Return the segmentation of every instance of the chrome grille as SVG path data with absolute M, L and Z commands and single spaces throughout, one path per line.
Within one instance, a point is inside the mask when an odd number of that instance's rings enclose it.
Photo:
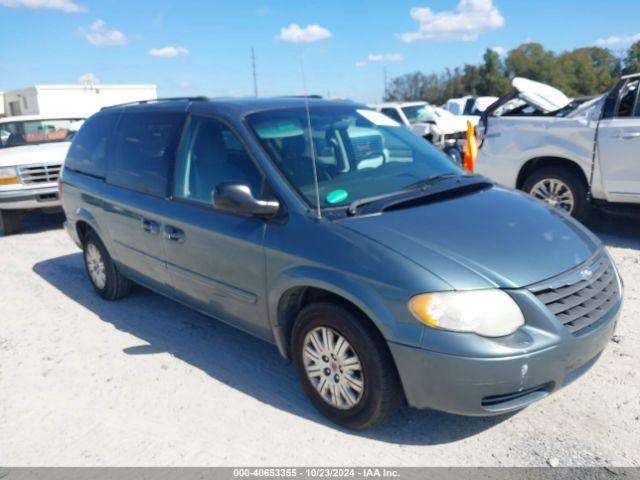
M 18 167 L 19 176 L 22 183 L 26 185 L 44 183 L 48 183 L 57 182 L 62 165 L 60 164 L 50 164 L 48 165 L 30 165 Z
M 572 334 L 577 335 L 595 324 L 605 316 L 616 303 L 620 295 L 619 287 L 614 268 L 607 256 L 603 255 L 587 267 L 571 273 L 565 278 L 560 278 L 546 284 L 540 284 L 530 287 L 530 291 L 541 301 Z

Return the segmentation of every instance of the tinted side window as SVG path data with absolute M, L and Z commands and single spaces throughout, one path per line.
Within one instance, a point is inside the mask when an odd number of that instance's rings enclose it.
M 403 122 L 399 114 L 396 109 L 390 108 L 383 108 L 381 111 L 383 114 L 402 124 L 403 124 Z
M 89 118 L 76 135 L 70 148 L 65 163 L 65 167 L 78 172 L 102 178 L 106 177 L 107 167 L 107 153 L 119 116 L 118 114 L 103 114 Z
M 616 117 L 627 117 L 634 116 L 634 107 L 638 93 L 638 89 L 640 82 L 640 80 L 634 80 L 627 83 L 623 89 L 621 93 L 620 101 Z
M 139 192 L 164 198 L 168 193 L 168 181 L 171 163 L 178 143 L 185 114 L 170 112 L 133 112 L 123 114 L 116 135 L 116 150 L 111 162 L 107 180 L 111 184 Z
M 251 160 L 241 143 L 233 132 L 225 124 L 213 119 L 194 116 L 190 121 L 183 142 L 177 165 L 174 193 L 176 197 L 210 204 L 212 191 L 218 184 L 225 182 L 237 182 L 249 185 L 254 193 L 259 193 L 261 185 L 261 175 Z

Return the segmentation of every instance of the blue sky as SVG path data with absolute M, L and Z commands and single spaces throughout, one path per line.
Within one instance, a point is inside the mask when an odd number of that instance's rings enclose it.
M 102 83 L 157 83 L 160 96 L 202 94 L 212 96 L 253 94 L 250 53 L 255 47 L 260 95 L 278 95 L 302 92 L 300 57 L 304 57 L 308 92 L 371 101 L 378 100 L 383 90 L 383 70 L 386 66 L 390 77 L 412 71 L 438 72 L 466 63 L 479 63 L 485 48 L 509 49 L 531 39 L 557 51 L 603 43 L 618 53 L 640 36 L 640 0 L 565 0 L 373 0 L 369 1 L 323 0 L 241 0 L 180 1 L 169 0 L 0 0 L 0 41 L 3 46 L 0 61 L 0 91 L 36 84 L 77 83 L 82 76 L 95 77 Z

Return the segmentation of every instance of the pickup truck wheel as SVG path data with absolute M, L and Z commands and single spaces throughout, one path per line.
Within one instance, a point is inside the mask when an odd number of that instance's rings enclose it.
M 101 240 L 92 230 L 86 234 L 83 244 L 84 260 L 86 270 L 90 280 L 96 292 L 103 298 L 107 300 L 115 300 L 126 296 L 131 290 L 132 284 L 130 280 L 120 274 Z
M 0 228 L 4 233 L 4 235 L 11 235 L 16 233 L 20 231 L 22 227 L 21 220 L 21 212 L 14 210 L 0 210 Z
M 383 339 L 370 328 L 365 321 L 347 309 L 332 303 L 315 303 L 304 308 L 298 315 L 292 337 L 293 360 L 301 383 L 312 404 L 324 415 L 337 424 L 352 429 L 367 429 L 388 417 L 405 401 L 393 360 Z
M 526 180 L 523 186 L 523 190 L 531 195 L 535 198 L 539 199 L 550 205 L 563 209 L 579 221 L 584 221 L 588 216 L 590 208 L 587 192 L 587 188 L 581 178 L 575 173 L 569 169 L 561 167 L 546 167 L 532 173 Z

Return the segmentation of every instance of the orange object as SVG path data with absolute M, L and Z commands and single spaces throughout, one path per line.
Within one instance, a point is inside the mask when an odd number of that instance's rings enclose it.
M 467 120 L 466 146 L 463 161 L 463 167 L 472 173 L 474 172 L 475 162 L 477 156 L 478 150 L 478 146 L 474 127 L 471 122 Z

